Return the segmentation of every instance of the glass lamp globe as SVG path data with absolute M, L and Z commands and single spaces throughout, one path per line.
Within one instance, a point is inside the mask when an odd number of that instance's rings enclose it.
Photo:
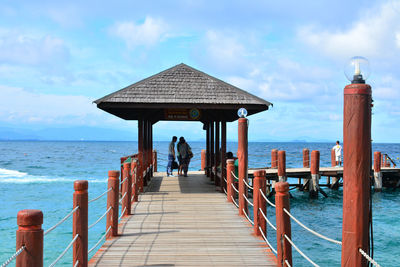
M 370 67 L 368 59 L 364 57 L 359 56 L 355 56 L 350 59 L 345 66 L 344 72 L 348 80 L 353 83 L 365 83 L 365 80 L 369 78 L 370 72 Z
M 240 118 L 245 118 L 247 115 L 248 114 L 246 109 L 244 108 L 240 108 L 237 113 Z

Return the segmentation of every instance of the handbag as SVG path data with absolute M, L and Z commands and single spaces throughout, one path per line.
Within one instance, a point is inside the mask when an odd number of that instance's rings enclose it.
M 178 169 L 179 167 L 178 163 L 174 160 L 173 159 L 171 168 L 174 169 Z

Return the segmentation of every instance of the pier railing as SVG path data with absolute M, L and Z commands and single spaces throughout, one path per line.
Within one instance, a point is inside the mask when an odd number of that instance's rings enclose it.
M 18 228 L 16 238 L 16 252 L 5 262 L 0 267 L 8 266 L 12 261 L 16 260 L 16 266 L 43 266 L 43 249 L 44 237 L 49 234 L 72 216 L 72 239 L 62 252 L 59 255 L 49 266 L 51 267 L 56 265 L 72 247 L 73 258 L 72 263 L 73 267 L 81 266 L 86 267 L 88 264 L 88 255 L 97 249 L 104 239 L 110 239 L 118 235 L 118 225 L 123 217 L 131 215 L 131 205 L 138 201 L 138 196 L 143 190 L 144 179 L 150 179 L 154 171 L 154 167 L 157 166 L 157 158 L 155 150 L 152 159 L 147 160 L 141 168 L 140 162 L 137 158 L 137 154 L 121 158 L 122 167 L 120 182 L 120 171 L 109 171 L 107 190 L 90 200 L 88 198 L 88 180 L 78 180 L 74 182 L 73 207 L 64 217 L 51 227 L 44 232 L 42 228 L 43 220 L 43 213 L 39 210 L 22 210 L 18 212 L 17 219 Z M 105 212 L 90 225 L 88 223 L 88 216 L 89 204 L 101 200 L 107 195 L 107 207 Z M 89 230 L 102 221 L 106 217 L 106 227 L 105 232 L 91 248 L 88 248 L 88 244 Z M 121 212 L 118 211 L 121 204 Z

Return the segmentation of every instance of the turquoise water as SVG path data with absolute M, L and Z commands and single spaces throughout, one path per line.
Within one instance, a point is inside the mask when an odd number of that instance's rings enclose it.
M 0 142 L 0 202 L 2 206 L 0 213 L 0 264 L 15 252 L 16 215 L 19 209 L 41 209 L 44 214 L 43 229 L 48 229 L 67 214 L 72 208 L 73 181 L 79 179 L 89 179 L 89 200 L 106 191 L 107 170 L 119 169 L 119 157 L 137 152 L 137 142 Z M 373 193 L 373 215 L 375 258 L 382 266 L 400 266 L 398 258 L 400 254 L 400 190 L 385 189 L 380 193 Z M 291 212 L 309 227 L 329 237 L 341 240 L 342 208 L 342 190 L 334 191 L 325 189 L 329 196 L 328 198 L 309 199 L 308 194 L 292 189 Z M 316 143 L 249 143 L 249 167 L 264 167 L 270 160 L 270 150 L 274 148 L 286 150 L 288 168 L 302 166 L 302 149 L 306 147 L 311 150 L 316 149 L 321 150 L 321 166 L 330 166 L 330 149 L 334 144 Z M 292 239 L 313 261 L 322 266 L 340 266 L 340 247 L 320 239 L 306 232 L 292 221 Z M 45 267 L 52 263 L 72 239 L 71 218 L 45 237 Z M 106 201 L 105 197 L 89 205 L 89 224 L 93 223 L 106 210 Z M 105 232 L 105 219 L 89 231 L 89 248 L 93 246 Z M 400 144 L 374 144 L 373 151 L 377 150 L 387 153 L 395 158 L 400 156 Z M 190 170 L 200 169 L 200 151 L 206 145 L 202 142 L 189 142 L 195 155 L 191 163 Z M 167 142 L 155 142 L 155 147 L 159 152 L 159 171 L 165 171 Z M 307 262 L 293 249 L 293 261 L 295 266 L 310 266 Z M 60 260 L 60 265 L 70 265 L 72 257 L 71 250 Z M 268 227 L 268 238 L 276 248 L 276 238 L 272 229 Z M 267 216 L 274 223 L 274 210 L 268 206 Z M 227 143 L 228 150 L 235 152 L 237 148 L 236 143 Z

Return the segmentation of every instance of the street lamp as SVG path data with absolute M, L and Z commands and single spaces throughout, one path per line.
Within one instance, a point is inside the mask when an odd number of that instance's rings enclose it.
M 360 84 L 358 83 L 364 84 L 367 79 L 369 78 L 370 74 L 370 67 L 368 59 L 364 57 L 359 56 L 355 56 L 350 59 L 345 66 L 344 73 L 348 80 L 353 84 Z

